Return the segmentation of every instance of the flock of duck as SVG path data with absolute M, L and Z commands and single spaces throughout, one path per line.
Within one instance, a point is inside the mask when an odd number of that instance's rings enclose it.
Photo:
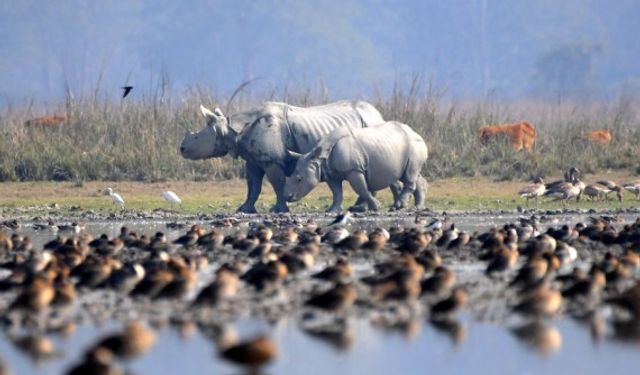
M 593 200 L 603 200 L 608 198 L 610 194 L 615 192 L 618 201 L 621 202 L 623 198 L 622 191 L 626 190 L 634 194 L 636 199 L 640 200 L 640 179 L 632 181 L 619 185 L 612 180 L 604 179 L 591 184 L 585 184 L 580 178 L 581 171 L 576 167 L 572 167 L 564 174 L 564 179 L 551 182 L 546 184 L 541 177 L 537 177 L 532 183 L 522 188 L 518 193 L 520 197 L 525 198 L 528 206 L 530 199 L 534 199 L 537 203 L 539 197 L 548 197 L 556 201 L 560 201 L 565 205 L 569 200 L 575 198 L 578 202 L 583 195 L 587 198 Z
M 20 231 L 19 221 L 13 229 L 0 232 L 0 266 L 7 274 L 0 282 L 0 321 L 9 340 L 35 356 L 45 356 L 55 351 L 42 333 L 70 331 L 78 310 L 94 308 L 96 314 L 109 313 L 95 293 L 115 294 L 140 311 L 140 318 L 129 321 L 121 331 L 100 339 L 87 348 L 83 357 L 69 368 L 69 374 L 118 374 L 119 362 L 140 356 L 151 350 L 157 338 L 149 325 L 160 315 L 181 322 L 192 321 L 202 328 L 210 327 L 221 359 L 254 369 L 273 361 L 279 352 L 276 343 L 266 334 L 240 341 L 228 333 L 220 319 L 234 320 L 242 311 L 270 319 L 280 314 L 299 314 L 301 327 L 313 335 L 343 344 L 351 316 L 368 317 L 384 326 L 405 326 L 413 320 L 426 318 L 433 326 L 451 333 L 454 341 L 462 339 L 457 314 L 463 310 L 476 317 L 498 314 L 482 288 L 488 286 L 503 305 L 504 319 L 513 316 L 523 322 L 513 333 L 543 350 L 557 344 L 557 336 L 544 325 L 548 319 L 564 315 L 602 318 L 599 312 L 607 308 L 614 333 L 637 339 L 640 335 L 640 283 L 637 276 L 640 265 L 640 219 L 628 224 L 618 224 L 613 216 L 592 217 L 589 222 L 543 228 L 543 218 L 533 216 L 483 232 L 469 233 L 460 230 L 447 218 L 417 216 L 412 224 L 364 228 L 348 212 L 329 225 L 321 225 L 310 219 L 293 216 L 275 216 L 260 222 L 229 219 L 190 226 L 187 231 L 172 241 L 162 231 L 149 236 L 122 227 L 119 236 L 94 236 L 76 228 L 36 248 Z M 463 275 L 457 267 L 464 262 L 484 262 L 483 271 L 474 276 Z M 155 309 L 164 313 L 147 315 L 143 312 Z

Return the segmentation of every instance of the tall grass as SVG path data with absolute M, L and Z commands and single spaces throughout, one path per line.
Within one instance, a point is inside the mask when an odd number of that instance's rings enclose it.
M 639 174 L 640 140 L 640 118 L 638 101 L 625 96 L 611 101 L 590 103 L 529 101 L 525 100 L 501 102 L 489 97 L 479 100 L 455 100 L 448 97 L 445 91 L 416 77 L 409 85 L 397 84 L 389 95 L 378 94 L 370 100 L 385 117 L 410 124 L 425 138 L 430 150 L 430 157 L 423 174 L 430 180 L 443 177 L 486 175 L 502 180 L 556 174 L 574 164 L 589 173 L 623 168 Z M 196 88 L 188 90 L 178 98 L 168 96 L 164 91 L 165 84 L 158 83 L 157 88 L 135 100 L 131 97 L 121 101 L 107 100 L 97 88 L 89 97 L 76 99 L 69 95 L 63 100 L 35 113 L 31 108 L 4 108 L 0 113 L 0 181 L 63 180 L 127 180 L 154 181 L 170 179 L 214 180 L 242 176 L 243 161 L 226 158 L 194 162 L 181 158 L 178 149 L 186 129 L 199 130 L 204 124 L 197 107 L 201 103 L 226 103 L 226 98 L 213 96 L 210 90 Z M 534 152 L 514 152 L 509 145 L 500 142 L 486 147 L 478 146 L 476 131 L 480 125 L 527 120 L 536 126 L 538 135 Z M 280 100 L 299 105 L 312 105 L 333 100 L 322 87 L 317 95 L 309 88 L 294 90 L 287 88 L 277 97 L 275 90 L 261 97 L 257 95 L 236 101 L 230 111 L 238 111 L 265 100 Z M 65 113 L 69 118 L 68 122 L 54 128 L 28 127 L 23 124 L 27 119 L 46 113 Z M 608 128 L 615 138 L 609 146 L 603 146 L 574 139 L 578 133 L 594 128 Z

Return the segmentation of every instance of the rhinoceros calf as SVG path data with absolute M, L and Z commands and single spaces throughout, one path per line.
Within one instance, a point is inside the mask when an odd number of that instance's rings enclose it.
M 297 201 L 304 197 L 323 179 L 327 182 L 333 194 L 333 205 L 340 205 L 343 198 L 342 181 L 347 180 L 361 200 L 365 202 L 370 210 L 379 210 L 379 203 L 372 193 L 395 184 L 398 180 L 404 184 L 393 208 L 401 209 L 407 206 L 407 199 L 421 181 L 420 172 L 428 157 L 428 150 L 423 138 L 407 125 L 393 121 L 370 127 L 350 130 L 338 131 L 323 140 L 316 148 L 304 155 L 289 151 L 290 157 L 297 159 L 294 171 L 286 180 L 284 193 L 289 201 Z M 423 195 L 416 197 L 416 206 L 422 206 Z

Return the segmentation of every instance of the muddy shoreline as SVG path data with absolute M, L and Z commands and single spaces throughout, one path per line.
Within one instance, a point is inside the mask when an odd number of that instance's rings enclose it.
M 150 321 L 193 321 L 203 326 L 220 324 L 244 317 L 254 317 L 273 320 L 284 314 L 290 314 L 304 310 L 303 303 L 312 293 L 327 288 L 330 283 L 309 279 L 310 275 L 335 262 L 338 257 L 347 257 L 358 269 L 355 279 L 374 273 L 372 266 L 396 255 L 390 248 L 374 253 L 361 250 L 348 253 L 342 252 L 336 253 L 329 245 L 323 244 L 312 268 L 290 277 L 285 282 L 282 289 L 265 297 L 243 287 L 232 303 L 223 303 L 215 308 L 190 308 L 189 303 L 201 288 L 213 279 L 213 273 L 221 264 L 242 259 L 250 261 L 236 250 L 225 247 L 212 252 L 199 249 L 185 249 L 175 245 L 172 255 L 203 255 L 210 264 L 198 273 L 199 278 L 197 288 L 181 301 L 166 301 L 152 302 L 145 298 L 133 298 L 108 290 L 80 290 L 79 302 L 62 314 L 58 311 L 55 315 L 80 322 L 98 324 L 110 319 L 125 321 L 134 317 Z M 135 226 L 135 222 L 153 222 L 160 228 L 164 226 L 169 237 L 176 237 L 193 224 L 222 228 L 228 233 L 247 231 L 249 227 L 263 223 L 276 227 L 296 226 L 312 218 L 324 226 L 335 214 L 250 214 L 217 215 L 205 214 L 191 215 L 169 214 L 164 212 L 142 211 L 104 214 L 79 210 L 76 215 L 60 215 L 51 210 L 46 217 L 29 215 L 7 216 L 5 212 L 0 221 L 18 220 L 20 228 L 11 231 L 26 232 L 36 224 L 50 219 L 57 223 L 78 221 L 87 225 L 94 223 L 112 223 Z M 502 324 L 511 317 L 510 309 L 517 297 L 507 286 L 517 267 L 497 277 L 488 278 L 483 274 L 484 264 L 476 259 L 477 248 L 469 246 L 455 251 L 439 250 L 444 265 L 459 273 L 459 284 L 468 290 L 471 299 L 466 310 L 473 318 Z M 630 222 L 640 215 L 640 208 L 619 210 L 585 210 L 523 211 L 509 210 L 428 212 L 355 213 L 351 229 L 361 227 L 371 229 L 377 226 L 385 227 L 400 224 L 410 227 L 415 217 L 449 217 L 454 223 L 458 220 L 470 218 L 479 221 L 477 228 L 487 229 L 492 226 L 500 226 L 502 222 L 513 222 L 520 216 L 539 215 L 543 224 L 554 225 L 575 222 L 576 218 L 592 215 L 622 215 Z M 423 318 L 430 301 L 423 300 L 408 304 L 386 303 L 375 305 L 364 302 L 356 305 L 351 313 L 361 317 L 397 309 L 398 319 Z M 590 244 L 579 247 L 579 264 L 588 265 L 600 259 L 607 251 L 620 252 L 621 248 L 612 248 Z M 116 257 L 123 262 L 142 262 L 149 254 L 140 250 L 124 248 Z M 0 309 L 6 307 L 15 296 L 14 292 L 0 294 Z M 365 286 L 358 284 L 359 294 L 365 302 L 368 292 Z M 42 236 L 48 239 L 54 239 L 56 234 L 44 232 Z M 484 221 L 485 218 L 500 218 L 497 224 Z M 0 258 L 4 262 L 9 261 L 9 254 L 5 253 Z M 10 325 L 19 323 L 9 320 Z M 95 237 L 101 233 L 92 233 Z

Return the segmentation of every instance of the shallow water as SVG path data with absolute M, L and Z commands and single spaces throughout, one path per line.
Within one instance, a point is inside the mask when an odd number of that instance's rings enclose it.
M 356 374 L 363 373 L 376 374 L 429 372 L 434 373 L 495 373 L 508 374 L 569 373 L 600 374 L 604 373 L 627 374 L 635 373 L 640 365 L 640 340 L 630 343 L 617 342 L 607 338 L 597 342 L 590 336 L 589 327 L 568 319 L 550 322 L 546 327 L 561 336 L 561 343 L 533 345 L 517 337 L 509 329 L 490 324 L 465 321 L 461 323 L 464 331 L 456 343 L 447 333 L 437 330 L 428 322 L 417 322 L 410 332 L 382 330 L 362 320 L 352 322 L 353 341 L 349 347 L 340 349 L 304 332 L 294 318 L 287 318 L 270 326 L 265 323 L 252 320 L 239 321 L 234 325 L 241 337 L 251 337 L 258 333 L 269 333 L 279 346 L 279 358 L 265 369 L 265 373 Z M 239 369 L 217 357 L 214 343 L 199 331 L 184 337 L 175 329 L 166 326 L 157 331 L 157 344 L 147 355 L 125 364 L 124 368 L 138 374 L 165 373 L 195 374 L 200 373 L 239 373 Z M 59 357 L 35 363 L 4 340 L 0 340 L 0 350 L 15 374 L 60 374 L 81 357 L 84 348 L 106 333 L 117 331 L 119 324 L 111 323 L 101 327 L 82 326 L 68 339 L 52 337 L 57 348 L 65 352 Z
M 507 374 L 570 373 L 601 374 L 606 371 L 618 374 L 635 373 L 640 365 L 640 337 L 625 341 L 616 340 L 612 327 L 607 325 L 599 338 L 594 337 L 590 325 L 566 317 L 546 322 L 529 341 L 518 338 L 512 331 L 523 324 L 517 318 L 502 325 L 474 321 L 467 315 L 449 331 L 437 328 L 428 321 L 418 320 L 402 329 L 383 329 L 364 318 L 349 317 L 350 338 L 340 348 L 305 332 L 301 327 L 301 312 L 271 324 L 253 319 L 237 320 L 233 325 L 241 338 L 249 338 L 261 333 L 268 333 L 278 343 L 279 355 L 276 361 L 264 370 L 268 373 L 309 373 L 313 374 L 350 373 L 380 374 L 429 372 L 434 373 L 503 373 Z M 156 329 L 157 338 L 156 345 L 147 355 L 125 364 L 122 368 L 136 374 L 153 373 L 238 373 L 243 371 L 217 357 L 215 342 L 197 329 L 187 335 L 173 327 L 166 326 Z M 12 345 L 6 334 L 0 338 L 0 356 L 15 374 L 61 374 L 80 360 L 86 347 L 107 333 L 117 332 L 122 325 L 117 322 L 109 322 L 101 326 L 81 325 L 67 338 L 50 335 L 59 353 L 56 357 L 35 361 Z M 515 220 L 516 215 L 477 215 L 452 218 L 458 228 L 469 231 L 481 230 Z M 125 225 L 142 234 L 151 235 L 157 231 L 164 231 L 170 239 L 179 236 L 185 230 L 168 230 L 164 221 L 132 222 Z M 86 230 L 94 234 L 106 233 L 112 236 L 118 234 L 123 222 L 87 222 Z M 31 236 L 36 248 L 54 237 L 53 233 L 44 231 L 36 232 L 27 222 L 19 232 Z M 368 226 L 377 225 L 387 226 L 399 221 L 412 223 L 413 217 L 405 220 L 379 218 L 375 220 L 359 220 L 356 225 Z M 587 220 L 588 216 L 562 216 L 555 218 L 550 224 L 561 224 Z M 455 268 L 457 272 L 480 272 L 481 268 L 470 264 Z M 622 222 L 635 221 L 635 215 L 622 215 Z

